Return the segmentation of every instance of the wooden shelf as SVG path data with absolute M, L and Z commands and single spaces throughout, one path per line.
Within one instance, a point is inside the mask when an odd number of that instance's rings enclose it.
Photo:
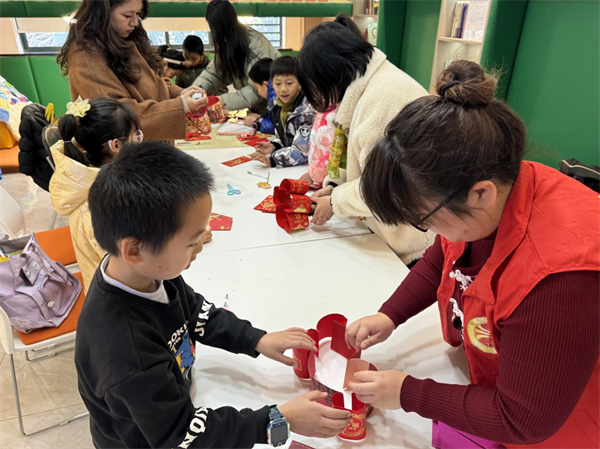
M 460 38 L 440 37 L 439 36 L 438 40 L 443 42 L 447 42 L 456 43 L 467 45 L 482 45 L 482 41 L 473 40 L 469 40 Z
M 356 16 L 354 17 L 361 18 L 369 18 L 376 19 L 379 17 L 376 15 L 371 15 L 358 13 L 354 15 Z

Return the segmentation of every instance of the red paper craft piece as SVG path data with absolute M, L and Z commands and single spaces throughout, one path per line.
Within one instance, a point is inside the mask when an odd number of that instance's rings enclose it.
M 273 196 L 269 195 L 258 205 L 253 209 L 258 210 L 265 212 L 271 213 L 275 213 L 276 211 L 276 207 L 273 201 Z
M 279 187 L 275 187 L 274 190 L 273 199 L 276 206 L 284 206 L 286 213 L 296 213 L 307 214 L 311 211 L 312 201 L 307 195 L 291 194 Z
M 249 139 L 244 141 L 244 144 L 254 147 L 256 147 L 259 143 L 264 142 L 269 142 L 269 140 L 265 138 L 255 138 L 253 139 Z
M 362 370 L 377 370 L 375 366 L 366 361 L 360 360 L 360 351 L 347 347 L 345 340 L 345 334 L 347 319 L 341 314 L 331 314 L 322 318 L 317 324 L 317 329 L 311 329 L 307 331 L 309 336 L 316 342 L 317 352 L 301 349 L 294 349 L 293 354 L 296 364 L 294 371 L 297 376 L 303 379 L 310 379 L 312 389 L 328 393 L 327 397 L 319 402 L 331 407 L 344 408 L 344 394 L 325 385 L 316 379 L 316 365 L 315 358 L 319 356 L 319 342 L 325 338 L 331 337 L 330 349 L 348 359 L 344 381 L 344 388 L 349 379 L 353 378 L 355 372 Z M 366 419 L 372 411 L 372 407 L 361 402 L 352 393 L 352 421 L 342 433 L 338 434 L 338 438 L 356 441 L 361 440 L 366 436 Z
M 219 214 L 211 213 L 209 224 L 213 231 L 222 231 L 231 230 L 233 218 Z
M 204 107 L 198 115 L 194 115 L 188 112 L 185 117 L 186 121 L 186 141 L 201 140 L 205 140 L 201 137 L 206 135 L 209 139 L 211 137 L 207 136 L 211 133 L 212 129 L 211 123 L 207 111 Z
M 344 408 L 344 396 L 340 393 L 335 393 L 332 399 L 333 407 L 337 409 L 347 410 L 351 412 L 351 421 L 343 432 L 337 435 L 339 438 L 345 440 L 358 441 L 364 439 L 366 436 L 366 404 L 359 400 L 353 392 L 352 397 L 352 408 L 351 410 Z
M 306 194 L 309 190 L 309 186 L 307 182 L 299 180 L 293 179 L 285 179 L 281 182 L 280 186 L 282 189 L 292 193 L 302 194 Z
M 209 140 L 212 138 L 211 137 L 207 135 L 198 134 L 196 133 L 192 133 L 186 132 L 186 136 L 185 140 L 188 141 L 192 141 Z
M 207 105 L 208 115 L 211 123 L 222 123 L 226 121 L 225 114 L 219 97 L 215 96 L 208 96 L 208 107 Z
M 288 212 L 285 206 L 276 206 L 276 220 L 279 226 L 289 232 L 292 231 L 302 229 L 308 227 L 309 223 L 308 215 L 305 213 L 300 213 Z
M 246 156 L 241 156 L 239 157 L 228 161 L 222 162 L 222 164 L 227 166 L 232 167 L 251 161 L 252 159 Z
M 315 449 L 303 443 L 298 442 L 294 440 L 293 439 L 288 449 Z

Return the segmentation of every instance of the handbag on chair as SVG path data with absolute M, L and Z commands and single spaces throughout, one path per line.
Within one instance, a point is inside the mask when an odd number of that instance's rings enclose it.
M 7 256 L 7 260 L 0 262 L 0 305 L 9 317 L 12 326 L 22 332 L 27 332 L 44 327 L 58 327 L 68 316 L 82 289 L 81 283 L 61 264 L 50 259 L 40 247 L 34 235 L 31 235 L 23 251 L 17 254 Z

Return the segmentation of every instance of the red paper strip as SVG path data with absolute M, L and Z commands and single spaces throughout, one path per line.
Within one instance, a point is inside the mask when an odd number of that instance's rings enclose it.
M 222 164 L 227 166 L 232 167 L 251 161 L 252 159 L 246 156 L 241 156 L 239 157 L 228 161 L 222 162 Z
M 360 441 L 366 437 L 366 405 L 358 399 L 354 393 L 352 395 L 352 409 L 348 410 L 344 405 L 344 397 L 342 393 L 335 393 L 332 399 L 333 408 L 351 411 L 351 421 L 343 432 L 337 435 L 338 437 L 345 440 Z
M 276 220 L 279 226 L 289 232 L 296 230 L 307 228 L 309 226 L 309 222 L 308 215 L 304 213 L 290 213 L 286 211 L 285 206 L 277 206 L 276 213 Z
M 282 189 L 292 193 L 302 194 L 306 194 L 309 190 L 309 186 L 307 182 L 294 179 L 285 179 L 281 182 L 280 186 Z

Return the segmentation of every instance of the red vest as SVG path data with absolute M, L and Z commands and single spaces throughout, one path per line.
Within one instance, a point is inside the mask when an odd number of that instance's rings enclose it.
M 499 370 L 500 347 L 500 326 L 543 278 L 555 273 L 574 271 L 600 271 L 600 201 L 597 194 L 580 183 L 548 167 L 532 162 L 522 162 L 520 173 L 506 203 L 498 229 L 492 253 L 472 284 L 462 293 L 464 345 L 472 383 L 494 389 Z M 597 362 L 591 378 L 578 403 L 566 422 L 555 435 L 543 442 L 529 447 L 552 448 L 600 448 L 600 366 Z M 452 345 L 450 334 L 452 326 L 448 318 L 452 309 L 450 302 L 455 290 L 455 279 L 450 277 L 454 262 L 460 258 L 465 249 L 466 242 L 451 242 L 442 237 L 441 241 L 444 254 L 444 264 L 441 283 L 437 295 L 443 334 L 446 341 Z

